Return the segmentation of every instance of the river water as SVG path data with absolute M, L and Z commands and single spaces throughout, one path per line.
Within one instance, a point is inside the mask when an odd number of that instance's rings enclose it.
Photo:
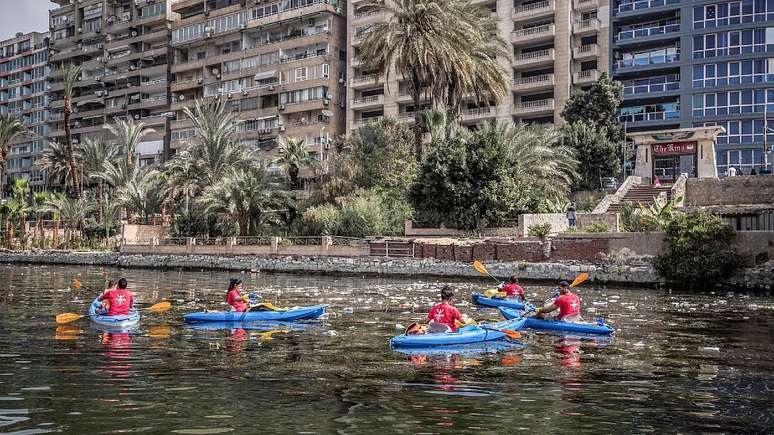
M 655 290 L 583 287 L 579 290 L 586 318 L 602 316 L 618 329 L 614 340 L 581 340 L 523 330 L 522 342 L 486 349 L 489 353 L 464 352 L 457 355 L 406 355 L 390 350 L 386 341 L 404 326 L 420 319 L 437 298 L 439 286 L 448 283 L 459 288 L 457 306 L 477 319 L 498 318 L 495 310 L 477 309 L 468 302 L 470 291 L 488 289 L 487 281 L 274 274 L 242 274 L 247 289 L 260 291 L 265 301 L 287 306 L 331 303 L 330 315 L 322 322 L 264 330 L 196 330 L 182 323 L 183 313 L 221 306 L 230 273 L 205 271 L 120 270 L 111 268 L 0 265 L 0 433 L 30 434 L 56 432 L 84 434 L 117 432 L 202 434 L 227 433 L 514 433 L 521 432 L 564 433 L 727 432 L 770 433 L 774 430 L 774 300 L 746 294 L 687 295 Z M 53 316 L 63 312 L 82 313 L 107 278 L 126 276 L 139 302 L 149 305 L 166 298 L 174 307 L 165 314 L 146 314 L 137 333 L 108 335 L 93 328 L 87 319 L 57 328 Z M 527 295 L 546 297 L 548 286 L 526 285 Z M 74 290 L 75 277 L 84 285 Z

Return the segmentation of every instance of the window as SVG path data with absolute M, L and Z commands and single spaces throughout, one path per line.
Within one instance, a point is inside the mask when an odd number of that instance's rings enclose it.
M 307 80 L 308 68 L 309 67 L 300 67 L 295 69 L 295 77 L 294 81 L 300 81 Z
M 166 6 L 165 2 L 161 2 L 148 6 L 144 6 L 141 10 L 140 17 L 145 18 L 160 15 L 166 13 Z
M 761 53 L 767 50 L 767 29 L 759 28 L 754 29 L 747 29 L 739 31 L 733 31 L 707 34 L 694 36 L 693 40 L 694 44 L 693 57 L 697 59 L 741 54 L 744 53 Z

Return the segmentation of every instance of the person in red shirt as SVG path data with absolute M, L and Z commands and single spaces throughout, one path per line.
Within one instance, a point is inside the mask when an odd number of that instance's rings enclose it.
M 506 293 L 506 297 L 516 297 L 520 301 L 524 301 L 524 291 L 522 287 L 518 283 L 518 277 L 514 275 L 510 277 L 509 282 L 502 285 L 501 290 Z
M 243 284 L 241 280 L 237 278 L 232 278 L 229 284 L 227 296 L 227 303 L 232 307 L 234 311 L 240 312 L 244 312 L 248 310 L 249 306 L 245 300 L 245 297 L 241 293 L 242 287 L 243 289 Z
M 124 278 L 119 278 L 117 288 L 108 290 L 98 297 L 98 301 L 103 302 L 103 307 L 106 301 L 107 303 L 107 316 L 123 315 L 127 315 L 133 306 L 133 296 L 131 292 L 127 290 L 128 281 Z
M 559 282 L 559 296 L 552 302 L 542 307 L 536 308 L 536 315 L 542 317 L 546 314 L 559 309 L 559 314 L 557 320 L 568 322 L 575 322 L 582 321 L 580 313 L 581 303 L 580 298 L 575 294 L 570 291 L 570 284 L 566 281 Z
M 431 323 L 436 323 L 446 325 L 450 328 L 451 332 L 456 332 L 457 328 L 455 321 L 459 321 L 463 323 L 462 317 L 458 309 L 454 307 L 451 303 L 454 296 L 454 291 L 448 286 L 444 286 L 441 290 L 441 302 L 431 308 L 427 316 L 427 320 Z

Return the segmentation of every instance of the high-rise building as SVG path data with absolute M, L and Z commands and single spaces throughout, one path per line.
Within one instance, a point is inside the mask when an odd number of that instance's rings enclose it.
M 767 80 L 774 79 L 774 65 L 770 60 L 774 45 L 774 2 L 754 1 L 641 0 L 618 0 L 612 6 L 611 31 L 612 73 L 624 86 L 624 99 L 619 118 L 629 131 L 655 130 L 720 125 L 727 131 L 717 138 L 716 155 L 718 173 L 723 174 L 730 165 L 747 173 L 754 167 L 757 171 L 771 166 L 772 156 L 764 152 L 764 146 L 774 144 L 772 129 L 765 138 L 767 113 L 774 111 L 774 89 L 768 89 Z M 670 153 L 653 159 L 654 173 L 668 183 L 681 173 L 696 174 L 696 157 L 688 153 Z
M 282 137 L 301 138 L 317 159 L 326 160 L 331 140 L 344 131 L 346 48 L 346 29 L 344 11 L 335 0 L 270 0 L 261 2 L 253 0 L 188 0 L 175 3 L 173 9 L 181 18 L 173 23 L 172 45 L 174 52 L 172 95 L 172 110 L 177 114 L 172 126 L 172 143 L 174 148 L 185 147 L 185 141 L 198 133 L 183 114 L 183 108 L 193 106 L 197 99 L 215 97 L 226 99 L 239 119 L 239 138 L 246 146 L 259 150 L 263 157 L 275 156 Z
M 48 103 L 45 94 L 49 72 L 48 59 L 48 34 L 34 32 L 25 34 L 19 33 L 14 38 L 0 42 L 0 115 L 14 117 L 21 120 L 29 132 L 15 138 L 10 145 L 2 181 L 0 179 L 0 198 L 4 195 L 11 180 L 16 179 L 24 179 L 29 181 L 31 189 L 38 192 L 46 189 L 46 175 L 34 166 L 34 161 L 47 144 L 48 129 L 47 125 L 48 115 Z
M 166 130 L 169 120 L 169 47 L 172 16 L 171 7 L 173 0 L 54 0 L 60 7 L 50 12 L 52 82 L 50 90 L 52 135 L 53 140 L 61 141 L 64 137 L 64 99 L 63 66 L 72 64 L 81 66 L 82 74 L 75 87 L 71 125 L 73 138 L 77 141 L 85 137 L 108 138 L 109 132 L 103 127 L 117 118 L 135 120 L 154 130 L 135 150 L 141 164 L 160 160 L 164 157 Z
M 473 124 L 489 119 L 501 119 L 527 123 L 560 123 L 560 114 L 574 89 L 589 87 L 608 67 L 608 0 L 514 0 L 474 0 L 473 4 L 488 8 L 499 17 L 500 36 L 512 47 L 512 58 L 502 60 L 503 66 L 512 76 L 511 92 L 498 107 L 471 103 L 463 110 L 462 123 Z M 357 56 L 359 47 L 370 24 L 385 17 L 362 9 L 363 0 L 354 0 L 348 4 L 350 51 L 348 101 L 348 126 L 352 129 L 367 121 L 386 116 L 412 122 L 415 109 L 406 85 L 397 74 L 390 75 L 387 81 L 373 71 L 363 70 Z

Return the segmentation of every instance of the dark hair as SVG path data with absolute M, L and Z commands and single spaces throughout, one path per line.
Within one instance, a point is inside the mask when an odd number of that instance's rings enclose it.
M 107 284 L 107 288 L 112 288 L 116 286 L 116 282 L 113 280 L 109 280 Z
M 238 278 L 231 278 L 229 284 L 228 289 L 229 291 L 235 288 L 237 285 L 242 284 L 242 280 Z
M 118 288 L 122 289 L 126 289 L 128 284 L 126 279 L 124 278 L 120 278 L 118 281 Z
M 518 277 L 516 275 L 512 275 L 510 278 L 510 282 L 512 283 L 516 283 L 518 281 Z
M 441 290 L 441 298 L 443 301 L 447 301 L 452 299 L 454 295 L 454 293 L 453 289 L 449 286 L 444 286 Z
M 566 281 L 561 281 L 558 283 L 559 287 L 569 287 L 569 283 Z

